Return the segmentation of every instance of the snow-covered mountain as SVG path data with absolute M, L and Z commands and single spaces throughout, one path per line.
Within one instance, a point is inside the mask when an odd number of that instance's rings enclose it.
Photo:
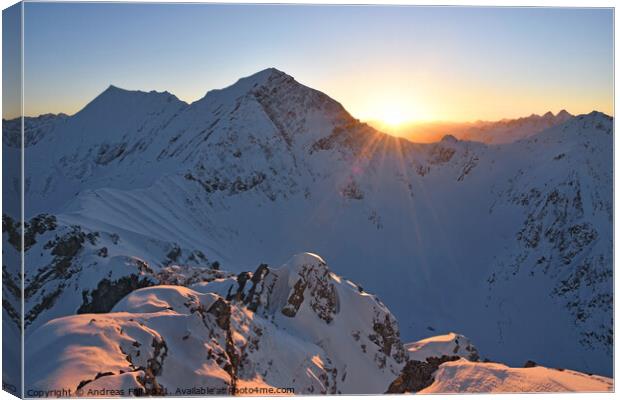
M 533 136 L 545 130 L 561 124 L 574 117 L 565 110 L 562 110 L 555 115 L 550 111 L 542 115 L 533 114 L 527 117 L 512 119 L 506 119 L 498 121 L 481 121 L 471 124 L 471 126 L 465 126 L 450 133 L 464 140 L 480 141 L 489 144 L 501 144 L 510 143 Z
M 542 115 L 535 114 L 525 117 L 513 119 L 504 119 L 497 121 L 453 122 L 444 122 L 438 121 L 430 122 L 410 123 L 397 126 L 391 126 L 375 121 L 369 121 L 369 124 L 381 131 L 409 139 L 415 142 L 436 142 L 446 135 L 451 135 L 461 140 L 476 141 L 488 144 L 503 144 L 512 143 L 532 136 L 567 121 L 574 116 L 563 109 L 555 115 L 550 111 Z
M 75 341 L 88 334 L 87 319 L 75 314 L 121 312 L 158 313 L 129 304 L 140 294 L 160 298 L 161 304 L 185 297 L 198 298 L 202 309 L 225 298 L 242 271 L 252 270 L 256 265 L 267 264 L 272 277 L 286 273 L 271 268 L 287 261 L 291 255 L 309 251 L 321 255 L 333 268 L 327 289 L 338 293 L 350 278 L 362 297 L 377 294 L 357 322 L 347 322 L 347 327 L 370 333 L 372 308 L 400 322 L 400 335 L 406 341 L 420 340 L 438 332 L 460 332 L 480 346 L 487 358 L 517 367 L 530 360 L 550 366 L 611 376 L 613 345 L 612 300 L 612 118 L 597 112 L 570 119 L 513 144 L 492 145 L 446 137 L 433 144 L 417 144 L 385 135 L 353 118 L 338 102 L 272 68 L 240 80 L 228 88 L 210 91 L 201 99 L 188 105 L 169 93 L 128 91 L 111 86 L 75 115 L 31 122 L 26 126 L 26 341 L 75 329 Z M 334 387 L 344 393 L 374 390 L 401 374 L 405 360 L 388 352 L 383 378 L 359 386 L 346 378 L 333 387 L 329 370 L 364 364 L 348 352 L 344 356 L 327 343 L 317 345 L 316 328 L 325 335 L 331 322 L 325 321 L 341 306 L 322 300 L 315 303 L 326 325 L 296 326 L 288 339 L 300 346 L 300 354 L 319 346 L 319 368 L 328 375 L 329 384 L 320 385 L 306 376 L 298 387 L 304 392 Z M 3 210 L 3 330 L 18 335 L 19 205 L 7 201 Z M 109 372 L 87 367 L 87 359 L 61 367 L 68 370 L 45 369 L 34 353 L 25 366 L 38 365 L 36 382 L 79 367 L 88 373 Z M 131 328 L 143 343 L 173 334 L 151 315 L 144 322 L 149 329 Z M 3 140 L 4 171 L 20 157 L 15 141 Z M 17 177 L 6 174 L 3 190 L 5 200 L 19 189 Z M 273 307 L 250 309 L 257 321 L 272 321 Z M 134 326 L 129 319 L 112 313 L 107 317 L 123 330 Z M 105 378 L 129 384 L 139 373 Z M 171 306 L 189 324 L 196 315 Z M 295 285 L 278 290 L 278 306 Z M 153 284 L 182 285 L 164 293 Z M 249 307 L 226 303 L 242 315 Z M 277 372 L 283 382 L 294 372 Z M 280 311 L 296 315 L 295 305 Z M 204 369 L 211 380 L 216 369 Z M 54 345 L 62 352 L 68 341 Z
M 210 271 L 173 268 L 158 276 L 159 285 L 135 290 L 115 305 L 109 313 L 73 315 L 54 319 L 36 330 L 27 340 L 26 362 L 30 367 L 25 386 L 35 393 L 54 387 L 70 388 L 73 394 L 90 397 L 141 394 L 169 395 L 252 394 L 256 390 L 291 390 L 288 394 L 330 394 L 480 391 L 608 391 L 613 389 L 612 379 L 566 371 L 556 371 L 541 367 L 512 369 L 500 364 L 479 362 L 478 351 L 465 336 L 452 334 L 427 339 L 405 347 L 400 340 L 398 325 L 394 317 L 378 299 L 355 284 L 332 273 L 320 257 L 308 253 L 295 256 L 282 267 L 274 269 L 262 264 L 255 271 L 235 275 Z M 190 271 L 201 276 L 197 280 L 187 279 Z
M 86 390 L 99 387 L 144 388 L 157 394 L 165 390 L 178 395 L 177 388 L 208 387 L 240 389 L 246 386 L 293 388 L 298 393 L 381 393 L 402 369 L 406 356 L 394 317 L 374 296 L 361 292 L 357 286 L 332 274 L 320 257 L 301 253 L 281 268 L 273 269 L 261 264 L 255 272 L 225 277 L 216 277 L 183 286 L 162 285 L 134 291 L 114 306 L 110 314 L 87 314 L 56 319 L 37 330 L 28 338 L 28 360 L 34 368 L 28 387 L 41 389 L 55 385 Z M 168 277 L 179 277 L 172 271 Z M 91 362 L 103 358 L 103 363 Z
M 55 129 L 56 125 L 61 124 L 69 117 L 65 114 L 45 114 L 38 117 L 27 117 L 23 118 L 24 130 L 28 132 L 28 136 L 25 137 L 24 146 L 27 147 L 35 144 L 45 135 Z M 3 120 L 3 143 L 12 147 L 20 147 L 22 135 L 22 118 L 7 120 Z

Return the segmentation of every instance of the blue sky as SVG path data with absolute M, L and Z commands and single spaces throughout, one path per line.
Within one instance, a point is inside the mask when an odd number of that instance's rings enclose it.
M 492 8 L 373 6 L 290 6 L 171 4 L 113 4 L 27 3 L 25 7 L 25 115 L 36 115 L 46 112 L 76 112 L 110 84 L 129 89 L 169 91 L 188 102 L 202 97 L 208 90 L 228 86 L 239 78 L 272 66 L 287 72 L 301 82 L 325 92 L 339 101 L 354 115 L 363 119 L 380 119 L 388 113 L 403 114 L 410 120 L 464 120 L 514 117 L 565 108 L 574 113 L 587 112 L 596 109 L 609 113 L 613 111 L 613 11 L 608 9 Z

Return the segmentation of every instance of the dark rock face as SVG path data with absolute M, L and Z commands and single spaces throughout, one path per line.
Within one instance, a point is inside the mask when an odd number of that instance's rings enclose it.
M 83 303 L 77 311 L 77 314 L 94 313 L 103 313 L 110 312 L 116 303 L 133 291 L 137 289 L 153 285 L 154 281 L 136 274 L 132 274 L 113 281 L 108 279 L 104 279 L 99 282 L 96 289 L 90 292 L 86 291 L 82 292 L 83 298 Z
M 386 314 L 383 320 L 376 318 L 373 325 L 373 334 L 369 335 L 369 339 L 379 347 L 384 355 L 383 360 L 377 360 L 380 364 L 385 364 L 385 357 L 393 357 L 398 362 L 403 362 L 407 358 L 406 353 L 400 339 L 399 329 L 396 321 L 390 314 Z
M 52 241 L 47 242 L 44 248 L 49 251 L 54 257 L 51 263 L 43 267 L 38 269 L 36 274 L 32 277 L 27 277 L 25 284 L 25 290 L 24 295 L 27 301 L 34 297 L 42 287 L 52 282 L 57 282 L 56 286 L 51 288 L 39 298 L 38 302 L 29 310 L 25 316 L 25 326 L 29 325 L 44 311 L 53 307 L 57 300 L 63 292 L 66 286 L 66 280 L 75 274 L 82 267 L 73 265 L 75 259 L 83 248 L 85 239 L 94 240 L 94 236 L 85 234 L 79 227 L 71 227 L 67 232 L 61 235 L 57 235 Z M 55 219 L 44 218 L 28 225 L 35 227 L 33 232 L 42 233 L 51 226 L 55 226 Z M 33 238 L 37 235 L 32 235 L 32 243 L 35 243 Z M 53 221 L 53 225 L 49 224 Z
M 272 273 L 267 264 L 260 264 L 255 272 L 242 272 L 236 275 L 236 286 L 230 288 L 226 296 L 226 301 L 233 301 L 244 304 L 250 310 L 254 312 L 260 312 L 264 314 L 269 312 L 269 302 L 274 286 L 278 279 L 277 275 Z M 303 297 L 303 293 L 300 295 Z
M 291 294 L 288 299 L 287 304 L 281 311 L 283 315 L 291 318 L 295 317 L 300 307 L 304 300 L 304 293 L 308 284 L 301 279 L 296 282 Z
M 76 231 L 75 234 L 67 235 L 60 240 L 57 241 L 51 252 L 51 254 L 58 257 L 69 258 L 73 258 L 78 252 L 82 247 L 84 240 L 85 235 L 81 231 Z
M 533 361 L 529 360 L 524 364 L 523 368 L 532 368 L 537 366 L 537 363 Z
M 267 264 L 261 264 L 254 273 L 251 278 L 252 286 L 249 290 L 247 295 L 245 299 L 247 306 L 251 311 L 256 312 L 258 308 L 261 304 L 261 296 L 265 288 L 264 282 L 266 277 L 269 273 L 269 269 Z
M 336 291 L 329 275 L 329 271 L 327 267 L 323 262 L 318 265 L 305 265 L 298 271 L 299 279 L 291 290 L 287 303 L 281 310 L 282 314 L 289 317 L 294 317 L 302 304 L 306 296 L 308 296 L 310 306 L 319 318 L 328 323 L 332 321 L 334 316 L 338 311 L 338 300 Z
M 19 250 L 21 246 L 21 240 L 19 228 L 19 223 L 13 220 L 9 215 L 3 214 L 2 223 L 2 232 L 8 234 L 8 241 L 15 249 Z
M 230 377 L 230 388 L 235 390 L 239 373 L 239 366 L 241 361 L 241 357 L 235 346 L 233 339 L 233 335 L 231 325 L 231 308 L 230 303 L 220 297 L 207 309 L 206 313 L 213 316 L 218 327 L 225 333 L 223 354 L 219 354 L 219 361 L 223 368 Z
M 230 322 L 231 312 L 230 305 L 226 301 L 221 298 L 219 298 L 208 308 L 207 313 L 214 315 L 218 326 L 224 330 L 228 330 L 230 327 Z
M 459 360 L 459 356 L 445 356 L 439 357 L 430 357 L 423 361 L 411 360 L 407 362 L 401 373 L 390 385 L 386 393 L 392 394 L 413 393 L 417 392 L 431 385 L 434 381 L 433 375 L 442 363 Z
M 55 230 L 57 227 L 57 221 L 54 215 L 45 214 L 41 214 L 32 218 L 29 223 L 25 223 L 25 244 L 26 250 L 32 246 L 35 242 L 36 235 L 41 235 L 45 232 Z
M 21 289 L 19 283 L 19 277 L 16 279 L 12 276 L 5 265 L 3 265 L 2 270 L 2 280 L 3 288 L 10 292 L 15 298 L 21 297 Z
M 53 215 L 41 214 L 34 217 L 29 221 L 24 224 L 24 250 L 26 251 L 35 244 L 37 235 L 41 235 L 48 231 L 56 230 L 57 226 L 56 217 Z M 17 251 L 21 250 L 21 230 L 20 221 L 15 221 L 9 216 L 3 213 L 3 233 L 8 233 L 8 241 Z
M 243 179 L 237 176 L 233 181 L 226 177 L 214 177 L 210 179 L 202 179 L 195 176 L 191 173 L 186 173 L 184 177 L 188 180 L 196 182 L 209 194 L 219 191 L 226 192 L 230 195 L 241 193 L 252 189 L 258 186 L 265 181 L 267 177 L 265 173 L 261 172 L 257 172 Z

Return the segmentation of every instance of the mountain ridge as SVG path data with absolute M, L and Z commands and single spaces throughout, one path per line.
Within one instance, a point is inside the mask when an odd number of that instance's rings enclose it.
M 222 93 L 227 93 L 228 96 L 239 97 L 247 94 L 255 88 L 259 86 L 263 86 L 274 80 L 285 81 L 290 81 L 299 86 L 310 90 L 328 98 L 324 93 L 308 87 L 296 81 L 293 77 L 274 67 L 270 67 L 245 77 L 241 78 L 231 85 L 218 89 L 209 90 L 203 97 L 192 102 L 186 102 L 177 98 L 175 95 L 167 91 L 159 92 L 153 90 L 149 91 L 125 89 L 115 85 L 111 84 L 102 92 L 98 95 L 81 110 L 72 115 L 75 116 L 92 103 L 97 101 L 98 99 L 107 97 L 110 93 L 121 93 L 128 96 L 160 97 L 173 100 L 187 107 L 196 107 L 212 98 L 216 98 Z M 496 121 L 478 121 L 467 124 L 472 125 L 471 129 L 489 129 L 489 126 L 500 124 L 519 124 L 532 119 L 539 120 L 547 120 L 554 124 L 564 122 L 573 115 L 563 109 L 554 115 L 550 110 L 543 115 L 533 114 L 529 115 L 531 116 L 512 119 L 503 119 Z M 465 140 L 472 140 L 471 134 L 462 138 Z M 341 104 L 331 99 L 329 100 L 333 101 L 345 111 Z M 474 135 L 473 140 L 484 141 Z M 38 118 L 50 114 L 45 114 L 41 116 L 26 118 Z M 20 118 L 18 117 L 7 121 L 13 121 Z M 443 136 L 451 134 L 447 131 Z M 411 137 L 408 140 L 415 142 Z M 440 136 L 436 141 L 440 141 Z

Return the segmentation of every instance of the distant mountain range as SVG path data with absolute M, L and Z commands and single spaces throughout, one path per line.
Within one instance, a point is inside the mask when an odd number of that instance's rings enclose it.
M 26 387 L 44 388 L 57 381 L 83 390 L 114 386 L 128 388 L 136 385 L 155 392 L 176 385 L 201 385 L 294 387 L 297 393 L 369 393 L 425 391 L 550 390 L 610 390 L 611 379 L 539 367 L 529 371 L 481 361 L 485 358 L 519 368 L 529 360 L 548 366 L 611 376 L 613 368 L 612 192 L 613 118 L 601 113 L 532 117 L 480 126 L 465 141 L 449 135 L 434 143 L 420 144 L 386 135 L 352 117 L 338 102 L 275 69 L 266 69 L 188 105 L 169 93 L 130 91 L 111 86 L 76 114 L 27 119 L 25 137 L 26 369 Z M 6 200 L 3 215 L 3 331 L 17 340 L 19 333 L 19 205 Z M 14 121 L 3 121 L 3 198 L 12 199 L 19 187 L 19 133 Z M 429 352 L 414 354 L 424 347 L 420 340 L 449 332 L 460 334 L 429 339 Z M 518 132 L 522 139 L 501 145 L 489 144 Z M 5 363 L 19 353 L 5 353 Z M 528 378 L 531 386 L 514 386 Z
M 370 125 L 381 131 L 409 139 L 415 142 L 433 142 L 441 140 L 442 136 L 451 135 L 461 140 L 476 141 L 488 144 L 502 144 L 511 143 L 538 134 L 544 130 L 568 121 L 573 116 L 565 110 L 562 110 L 555 115 L 550 111 L 541 116 L 536 114 L 516 119 L 504 119 L 497 121 L 451 122 L 432 122 L 410 123 L 393 127 L 377 121 L 369 121 Z

